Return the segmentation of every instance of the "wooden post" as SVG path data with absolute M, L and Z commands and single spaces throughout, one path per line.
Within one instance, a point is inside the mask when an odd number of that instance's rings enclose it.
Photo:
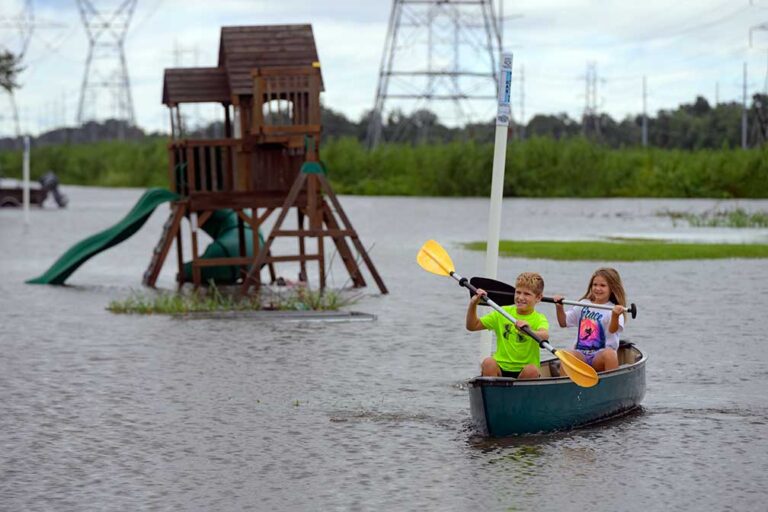
M 300 267 L 299 280 L 303 282 L 308 281 L 308 277 L 306 265 L 306 256 L 305 235 L 302 234 L 304 223 L 304 215 L 300 208 L 297 208 L 298 226 L 299 235 L 298 236 L 298 240 L 300 260 Z
M 196 291 L 201 286 L 201 271 L 199 266 L 197 266 L 198 258 L 198 240 L 197 236 L 198 226 L 198 216 L 197 212 L 192 212 L 190 215 L 191 228 L 192 256 L 191 264 L 192 268 L 193 286 Z

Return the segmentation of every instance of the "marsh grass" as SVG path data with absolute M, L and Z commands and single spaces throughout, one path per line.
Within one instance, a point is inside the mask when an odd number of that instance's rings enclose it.
M 359 300 L 359 295 L 350 296 L 341 290 L 326 290 L 322 292 L 302 286 L 297 286 L 283 289 L 267 288 L 260 294 L 246 297 L 238 297 L 236 289 L 228 290 L 219 288 L 212 284 L 205 289 L 193 291 L 151 293 L 135 291 L 126 299 L 110 301 L 106 310 L 119 314 L 160 314 L 177 315 L 202 312 L 248 311 L 336 311 L 343 307 L 353 304 Z
M 768 146 L 750 149 L 695 150 L 691 151 L 633 147 L 614 149 L 579 138 L 557 140 L 544 137 L 533 137 L 524 141 L 511 141 L 508 147 L 503 188 L 505 197 L 673 197 L 768 198 Z M 451 196 L 488 196 L 490 190 L 494 144 L 468 140 L 439 144 L 384 144 L 369 152 L 363 143 L 353 138 L 333 138 L 323 141 L 320 156 L 327 165 L 329 177 L 337 193 L 360 195 Z M 136 141 L 107 141 L 88 144 L 54 145 L 32 148 L 32 179 L 37 179 L 49 169 L 54 170 L 62 183 L 72 185 L 135 187 L 167 186 L 167 138 L 158 136 Z M 0 151 L 0 167 L 11 177 L 21 178 L 22 151 Z
M 740 207 L 732 210 L 719 210 L 713 209 L 697 214 L 685 212 L 666 210 L 659 212 L 658 215 L 668 217 L 672 220 L 675 227 L 678 221 L 686 221 L 691 227 L 718 227 L 741 228 L 764 228 L 768 227 L 768 212 L 761 211 L 750 213 Z
M 650 261 L 737 258 L 768 258 L 768 244 L 718 244 L 676 243 L 648 240 L 629 240 L 611 242 L 589 241 L 568 242 L 558 241 L 500 241 L 500 256 L 561 260 L 616 261 Z M 485 251 L 486 242 L 472 242 L 464 244 L 467 249 Z

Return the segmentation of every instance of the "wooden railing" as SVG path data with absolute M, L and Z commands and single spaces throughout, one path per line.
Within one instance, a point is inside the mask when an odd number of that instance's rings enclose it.
M 253 85 L 253 96 L 251 134 L 257 136 L 265 142 L 283 142 L 279 139 L 295 138 L 303 144 L 303 135 L 319 135 L 321 128 L 319 95 L 321 86 L 320 79 L 320 68 L 309 66 L 307 67 L 281 67 L 259 68 L 252 71 Z
M 183 139 L 174 141 L 168 145 L 169 157 L 169 180 L 173 191 L 185 197 L 194 192 L 230 192 L 235 190 L 236 186 L 235 157 L 235 147 L 238 141 L 230 139 L 193 140 Z

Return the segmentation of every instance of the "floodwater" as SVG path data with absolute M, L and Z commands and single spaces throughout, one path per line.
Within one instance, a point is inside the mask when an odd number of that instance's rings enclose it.
M 166 214 L 158 210 L 133 238 L 85 263 L 63 287 L 24 285 L 24 280 L 42 273 L 69 245 L 118 221 L 130 208 L 142 191 L 63 187 L 71 199 L 68 209 L 32 209 L 26 233 L 21 210 L 0 210 L 0 511 L 152 510 L 623 510 L 765 510 L 768 494 L 768 354 L 766 343 L 768 300 L 768 260 L 741 260 L 617 263 L 632 302 L 639 304 L 639 318 L 628 322 L 625 336 L 649 354 L 646 395 L 641 412 L 602 425 L 571 432 L 493 440 L 484 439 L 471 429 L 465 380 L 477 374 L 479 361 L 492 350 L 488 341 L 463 329 L 467 294 L 452 280 L 423 272 L 414 261 L 421 243 L 434 237 L 448 249 L 460 274 L 483 275 L 484 254 L 462 250 L 457 244 L 486 237 L 488 205 L 484 199 L 342 198 L 342 202 L 391 292 L 381 297 L 371 285 L 352 310 L 376 314 L 376 322 L 312 324 L 113 315 L 104 306 L 137 290 Z M 697 211 L 738 205 L 749 210 L 768 210 L 768 201 L 723 202 L 691 200 L 505 200 L 502 239 L 591 239 L 611 235 L 767 240 L 768 230 L 689 229 L 656 214 L 659 210 Z M 537 270 L 546 278 L 546 294 L 580 295 L 598 262 L 567 262 L 506 258 L 499 262 L 499 277 L 511 282 L 519 271 Z M 553 345 L 567 346 L 573 332 L 552 327 Z M 162 272 L 159 287 L 173 288 L 173 257 Z M 330 277 L 334 286 L 345 285 L 344 271 L 336 267 Z M 283 265 L 277 272 L 294 280 L 297 268 Z M 539 307 L 554 322 L 552 305 Z

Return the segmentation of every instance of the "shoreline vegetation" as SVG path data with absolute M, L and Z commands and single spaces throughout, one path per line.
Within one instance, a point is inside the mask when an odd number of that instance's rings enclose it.
M 750 213 L 741 208 L 736 208 L 732 210 L 720 210 L 715 208 L 698 214 L 667 210 L 658 212 L 657 216 L 668 217 L 672 220 L 674 226 L 676 226 L 678 221 L 686 221 L 690 227 L 717 227 L 740 228 L 768 228 L 768 212 L 762 211 Z
M 536 137 L 521 141 L 511 141 L 508 146 L 504 187 L 504 197 L 582 197 L 768 198 L 768 146 L 745 150 L 730 148 L 689 150 L 629 147 L 615 149 L 577 137 L 559 140 L 548 137 Z M 493 144 L 468 141 L 417 145 L 405 144 L 385 144 L 372 151 L 366 150 L 363 144 L 353 137 L 328 138 L 321 144 L 321 158 L 327 166 L 330 180 L 338 194 L 425 196 L 440 197 L 489 196 L 491 183 Z M 168 187 L 167 137 L 153 136 L 137 141 L 108 141 L 85 144 L 59 144 L 34 148 L 31 155 L 32 176 L 35 180 L 50 169 L 67 185 L 119 187 Z M 0 175 L 10 178 L 20 178 L 22 158 L 21 151 L 1 151 L 0 156 Z
M 539 259 L 580 261 L 658 261 L 731 258 L 768 258 L 768 244 L 722 244 L 682 243 L 635 239 L 623 241 L 514 241 L 504 240 L 500 241 L 499 252 L 500 256 Z M 486 242 L 471 242 L 462 244 L 466 249 L 485 252 Z
M 254 296 L 239 297 L 236 289 L 219 288 L 211 284 L 206 288 L 201 288 L 198 292 L 192 291 L 150 293 L 142 291 L 133 291 L 128 298 L 110 301 L 106 309 L 117 314 L 158 314 L 175 315 L 206 312 L 255 311 L 337 311 L 358 301 L 359 296 L 347 296 L 340 290 L 327 290 L 323 293 L 301 286 L 278 291 L 265 287 L 266 291 Z

